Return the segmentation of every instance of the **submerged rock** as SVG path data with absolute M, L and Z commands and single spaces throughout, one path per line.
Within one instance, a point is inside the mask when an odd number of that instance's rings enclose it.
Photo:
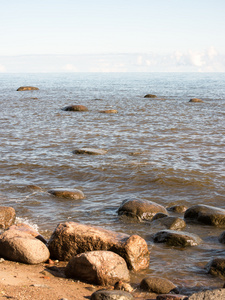
M 143 97 L 146 98 L 157 98 L 157 96 L 153 94 L 147 94 Z
M 95 292 L 94 292 L 91 296 L 90 300 L 132 300 L 134 299 L 132 295 L 129 293 L 124 291 L 116 290 L 99 290 Z
M 159 243 L 164 243 L 168 245 L 168 246 L 183 247 L 191 246 L 195 246 L 201 243 L 202 240 L 198 236 L 187 232 L 170 230 L 162 230 L 153 235 L 153 238 L 154 242 Z
M 210 261 L 206 266 L 206 269 L 209 274 L 220 277 L 225 278 L 225 258 L 222 258 L 218 257 L 220 258 L 215 258 Z
M 80 148 L 82 149 L 77 149 L 73 151 L 73 154 L 80 154 L 95 155 L 103 155 L 107 153 L 107 150 L 100 149 L 86 148 Z
M 43 242 L 36 238 L 31 234 L 26 232 L 20 231 L 11 229 L 13 230 L 8 230 L 4 232 L 4 233 L 0 235 L 0 256 L 6 259 L 18 262 L 29 264 L 37 264 L 42 263 L 48 260 L 50 255 L 49 250 Z
M 16 213 L 14 208 L 10 207 L 0 206 L 0 228 L 2 229 L 6 229 L 10 227 L 15 221 L 16 217 Z
M 207 225 L 210 225 L 218 227 L 225 227 L 225 209 L 223 209 L 211 206 L 200 204 L 199 205 L 195 205 L 186 210 L 184 217 L 187 220 L 193 221 Z
M 102 113 L 106 113 L 110 114 L 111 113 L 118 113 L 118 111 L 114 109 L 110 109 L 106 110 L 103 110 L 99 112 Z
M 70 199 L 76 200 L 83 199 L 85 198 L 84 194 L 81 190 L 75 189 L 59 189 L 61 188 L 57 189 L 50 190 L 47 192 L 57 197 L 65 198 Z
M 82 105 L 69 105 L 71 106 L 67 106 L 61 109 L 64 111 L 80 111 L 78 112 L 83 111 L 88 111 L 88 108 L 86 106 Z
M 23 86 L 21 87 L 20 87 L 16 90 L 19 91 L 26 91 L 35 90 L 39 90 L 39 88 L 31 86 Z
M 126 215 L 126 216 L 138 219 L 139 221 L 144 220 L 151 220 L 154 216 L 154 215 L 158 213 L 162 213 L 168 215 L 168 213 L 166 209 L 162 206 L 154 202 L 146 200 L 135 199 L 135 200 L 124 200 L 118 210 L 118 215 Z
M 110 251 L 92 251 L 80 254 L 72 258 L 67 265 L 65 271 L 66 276 L 72 278 L 90 283 L 104 286 L 107 285 L 113 285 L 119 280 L 130 281 L 129 271 L 127 265 L 125 261 L 122 257 L 115 253 Z
M 51 254 L 51 258 L 62 260 L 70 260 L 74 256 L 88 251 L 105 250 L 114 252 L 123 257 L 127 264 L 129 269 L 136 271 L 148 268 L 150 257 L 146 241 L 138 235 L 134 235 L 130 236 L 126 234 L 111 231 L 96 227 L 73 222 L 65 222 L 67 223 L 62 223 L 57 226 L 49 240 L 48 245 Z
M 177 287 L 170 281 L 167 279 L 159 277 L 153 276 L 148 276 L 142 280 L 140 284 L 140 288 L 146 291 L 159 294 L 165 294 L 175 290 L 177 291 Z

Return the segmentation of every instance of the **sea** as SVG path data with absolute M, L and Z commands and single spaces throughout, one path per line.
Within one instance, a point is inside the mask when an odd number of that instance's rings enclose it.
M 179 287 L 181 293 L 189 293 L 208 287 L 223 287 L 223 279 L 207 274 L 205 266 L 212 258 L 225 256 L 225 245 L 219 243 L 218 237 L 225 229 L 196 224 L 188 224 L 183 231 L 198 234 L 203 242 L 198 246 L 183 248 L 168 247 L 163 244 L 153 243 L 152 236 L 158 229 L 145 222 L 137 222 L 119 217 L 117 211 L 122 202 L 127 199 L 143 199 L 155 202 L 167 208 L 173 205 L 180 204 L 190 207 L 196 204 L 207 204 L 225 209 L 225 73 L 68 73 L 12 74 L 0 73 L 0 80 L 0 151 L 1 155 L 0 164 L 0 205 L 15 207 L 18 222 L 25 222 L 38 229 L 43 236 L 49 238 L 57 225 L 62 222 L 73 221 L 102 227 L 113 231 L 142 236 L 148 244 L 150 252 L 150 264 L 148 269 L 138 274 L 132 274 L 132 279 L 135 284 L 148 275 L 160 276 L 169 279 Z M 86 199 L 73 200 L 54 197 L 47 192 L 54 188 L 77 189 L 82 190 Z M 106 155 L 77 155 L 72 152 L 81 148 L 107 149 Z M 62 111 L 65 106 L 78 104 L 87 106 L 88 111 L 83 112 Z M 16 91 L 21 86 L 34 86 L 40 89 L 33 91 Z M 108 109 L 115 109 L 119 112 L 114 114 L 99 113 Z M 203 103 L 188 102 L 192 98 L 201 98 Z M 148 93 L 155 94 L 158 98 L 143 98 Z M 183 214 L 170 213 L 170 215 L 183 218 Z

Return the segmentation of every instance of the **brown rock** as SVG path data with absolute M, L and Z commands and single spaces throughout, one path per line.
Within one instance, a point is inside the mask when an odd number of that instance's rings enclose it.
M 143 97 L 146 98 L 157 98 L 157 96 L 153 94 L 147 94 Z
M 73 278 L 90 283 L 100 285 L 113 285 L 119 280 L 130 281 L 129 273 L 126 262 L 122 257 L 115 253 L 110 251 L 93 251 L 80 254 L 72 258 L 66 266 L 65 273 L 67 277 Z
M 156 298 L 156 300 L 188 300 L 188 296 L 184 295 L 176 294 L 178 295 L 170 294 L 160 294 L 162 295 L 158 295 Z
M 213 290 L 208 290 L 200 292 L 195 293 L 188 297 L 188 300 L 221 300 L 225 299 L 225 289 L 215 289 Z
M 44 262 L 49 259 L 49 251 L 45 244 L 38 239 L 35 238 L 29 233 L 17 230 L 8 230 L 0 235 L 0 256 L 6 259 L 19 262 L 30 264 L 36 264 Z
M 210 225 L 218 227 L 225 227 L 225 209 L 223 209 L 207 205 L 199 204 L 200 205 L 195 205 L 186 210 L 184 217 L 186 220 L 193 221 L 207 225 Z
M 118 290 L 107 290 L 102 289 L 97 291 L 92 294 L 90 300 L 132 300 L 135 298 L 129 293 L 124 291 Z
M 32 227 L 27 224 L 23 223 L 21 223 L 14 225 L 10 226 L 8 230 L 14 230 L 12 231 L 18 230 L 18 231 L 27 233 L 31 235 L 35 238 L 39 239 L 41 241 L 45 244 L 47 244 L 47 240 L 36 230 Z
M 107 153 L 107 150 L 100 149 L 86 148 L 80 148 L 82 149 L 77 149 L 72 152 L 75 154 L 80 154 L 95 155 L 103 155 Z
M 198 98 L 192 98 L 192 100 L 191 98 L 189 102 L 196 102 L 200 103 L 204 102 L 204 101 Z
M 132 286 L 128 283 L 124 282 L 120 280 L 121 281 L 117 281 L 114 285 L 114 290 L 120 290 L 128 292 L 132 292 L 133 290 Z
M 23 86 L 21 87 L 20 87 L 16 90 L 19 91 L 26 91 L 35 90 L 39 90 L 39 88 L 31 86 Z
M 225 278 L 225 258 L 218 257 L 213 259 L 206 265 L 206 269 L 209 274 L 223 278 Z
M 140 284 L 140 288 L 146 291 L 159 294 L 166 294 L 172 291 L 172 290 L 176 290 L 177 288 L 172 282 L 164 278 L 152 276 L 150 276 L 143 279 Z
M 151 224 L 151 226 L 156 227 L 163 227 L 172 230 L 178 230 L 182 229 L 186 227 L 186 224 L 184 220 L 180 218 L 175 217 L 171 217 L 167 216 L 163 218 L 158 218 L 158 219 L 153 221 Z
M 49 240 L 48 245 L 51 255 L 51 257 L 59 260 L 68 260 L 74 256 L 87 251 L 106 250 L 114 252 L 123 257 L 127 264 L 129 269 L 136 271 L 147 268 L 150 260 L 149 253 L 146 241 L 138 235 L 134 235 L 130 236 L 126 234 L 119 233 L 92 226 L 71 222 L 65 222 L 67 223 L 62 223 L 57 226 Z
M 187 206 L 183 205 L 176 205 L 172 206 L 166 209 L 169 211 L 171 211 L 177 213 L 184 213 L 188 208 Z
M 0 206 L 0 228 L 5 229 L 6 229 L 10 226 L 15 222 L 16 214 L 15 209 L 11 207 Z
M 83 192 L 77 189 L 52 189 L 54 190 L 50 190 L 47 192 L 57 197 L 72 199 L 77 200 L 86 198 L 85 197 L 83 193 Z
M 160 213 L 162 213 L 168 215 L 168 213 L 166 209 L 162 206 L 154 202 L 146 200 L 142 200 L 137 199 L 133 200 L 124 200 L 118 210 L 118 214 L 121 215 L 125 215 L 129 217 L 135 218 L 140 221 L 145 220 L 151 220 L 155 214 Z
M 68 111 L 80 111 L 78 112 L 84 111 L 88 111 L 88 108 L 86 106 L 82 105 L 72 105 L 70 106 L 65 107 L 61 110 Z

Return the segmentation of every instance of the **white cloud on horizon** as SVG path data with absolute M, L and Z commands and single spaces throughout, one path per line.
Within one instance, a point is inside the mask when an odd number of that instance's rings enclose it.
M 177 51 L 172 53 L 160 54 L 156 53 L 116 54 L 78 55 L 40 55 L 8 56 L 0 57 L 0 72 L 16 73 L 17 72 L 27 73 L 32 72 L 39 72 L 43 73 L 50 72 L 225 72 L 225 54 L 220 54 L 213 46 L 208 49 L 203 51 L 198 51 L 190 50 L 185 52 Z

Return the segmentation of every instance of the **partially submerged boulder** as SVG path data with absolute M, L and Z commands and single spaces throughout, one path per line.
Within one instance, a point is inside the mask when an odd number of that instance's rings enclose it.
M 18 262 L 29 264 L 37 264 L 42 263 L 48 260 L 50 254 L 48 249 L 44 243 L 35 237 L 31 234 L 17 230 L 8 230 L 4 232 L 4 233 L 0 235 L 0 256 L 6 259 Z
M 103 110 L 99 112 L 102 113 L 108 113 L 106 114 L 114 113 L 118 113 L 118 111 L 114 109 L 109 109 L 107 110 Z
M 72 278 L 90 283 L 104 286 L 109 285 L 113 285 L 119 280 L 130 281 L 129 271 L 127 265 L 125 261 L 122 257 L 115 253 L 110 251 L 92 251 L 80 254 L 72 258 L 67 265 L 65 271 L 66 276 Z
M 159 243 L 164 243 L 169 246 L 181 247 L 194 246 L 195 246 L 201 243 L 202 240 L 197 235 L 186 232 L 181 231 L 169 230 L 162 230 L 153 235 L 153 238 L 154 242 Z
M 193 206 L 186 210 L 184 217 L 187 220 L 196 222 L 201 223 L 206 225 L 210 225 L 218 227 L 225 227 L 225 209 L 223 209 L 211 206 L 200 204 Z
M 206 265 L 206 269 L 209 274 L 220 277 L 225 278 L 225 258 L 219 257 L 215 258 L 214 258 Z
M 35 90 L 39 90 L 39 88 L 31 86 L 23 86 L 21 87 L 20 87 L 16 90 L 19 91 L 28 91 Z
M 121 215 L 126 215 L 126 216 L 138 219 L 139 221 L 146 220 L 151 220 L 155 214 L 160 213 L 162 213 L 168 215 L 167 211 L 163 206 L 151 201 L 137 199 L 131 200 L 124 200 L 118 210 L 118 214 Z
M 174 205 L 169 207 L 168 206 L 167 210 L 170 211 L 177 213 L 184 213 L 188 208 L 187 206 L 183 205 Z
M 186 227 L 186 224 L 184 220 L 180 218 L 171 216 L 166 216 L 166 217 L 155 219 L 157 220 L 152 221 L 151 226 L 156 227 L 163 227 L 172 230 L 178 230 L 182 229 Z
M 143 97 L 146 98 L 157 98 L 157 96 L 153 94 L 147 94 Z
M 130 236 L 126 234 L 111 231 L 96 227 L 74 222 L 65 222 L 67 223 L 62 223 L 57 226 L 49 240 L 48 245 L 52 258 L 69 261 L 74 256 L 88 251 L 103 250 L 111 251 L 116 253 L 124 258 L 127 264 L 129 269 L 136 271 L 148 268 L 150 257 L 146 241 L 138 235 L 134 235 Z
M 53 196 L 58 197 L 70 199 L 76 200 L 83 199 L 85 198 L 84 194 L 81 190 L 75 189 L 63 189 L 59 188 L 57 189 L 53 189 L 48 191 L 48 193 L 52 194 Z
M 73 154 L 80 154 L 95 155 L 103 155 L 107 153 L 107 150 L 100 149 L 88 148 L 80 148 L 82 149 L 77 149 L 73 151 Z
M 77 111 L 82 112 L 80 111 L 84 112 L 82 111 L 88 111 L 88 108 L 86 106 L 82 105 L 69 105 L 71 106 L 67 106 L 61 109 L 64 111 Z
M 198 98 L 193 98 L 188 101 L 190 102 L 201 103 L 205 102 L 204 101 Z
M 2 229 L 6 229 L 10 227 L 15 221 L 16 217 L 16 213 L 14 208 L 10 207 L 0 206 L 0 228 Z
M 140 288 L 146 291 L 158 294 L 164 294 L 169 293 L 174 290 L 177 291 L 177 287 L 169 280 L 161 277 L 152 276 L 148 276 L 142 280 L 140 284 Z

